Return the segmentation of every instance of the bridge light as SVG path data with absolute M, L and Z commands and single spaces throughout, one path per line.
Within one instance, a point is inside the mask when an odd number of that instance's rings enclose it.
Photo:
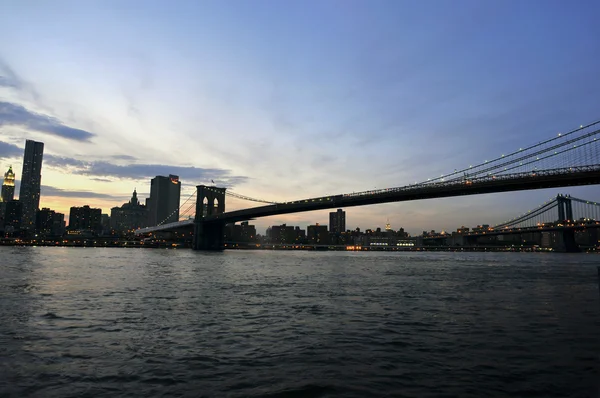
M 559 138 L 561 135 L 561 133 L 558 133 Z

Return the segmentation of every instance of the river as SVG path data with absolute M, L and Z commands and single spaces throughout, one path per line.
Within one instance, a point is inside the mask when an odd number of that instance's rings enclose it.
M 150 396 L 241 397 L 599 397 L 600 309 L 597 267 L 600 257 L 594 254 L 510 253 L 232 251 L 217 253 L 159 249 L 0 247 L 0 397 L 146 397 Z

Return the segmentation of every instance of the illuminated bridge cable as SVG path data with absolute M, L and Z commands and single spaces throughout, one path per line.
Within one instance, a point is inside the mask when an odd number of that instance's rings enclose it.
M 261 199 L 253 198 L 233 192 L 228 190 L 227 192 L 226 190 L 226 195 L 240 199 L 250 201 L 261 203 L 270 204 L 280 204 L 280 202 L 278 202 L 266 200 Z
M 164 224 L 172 217 L 176 215 L 179 211 L 190 199 L 196 195 L 196 191 L 194 191 L 184 202 L 167 217 L 159 223 L 158 222 L 157 226 L 160 226 Z
M 518 223 L 532 214 L 538 213 L 546 211 L 555 206 L 558 202 L 557 198 L 555 197 L 535 208 L 529 211 L 528 211 L 521 215 L 494 226 L 493 229 L 498 229 L 506 227 L 504 226 L 514 225 Z
M 421 183 L 421 184 L 425 184 L 446 179 L 453 177 L 460 179 L 466 174 L 471 175 L 474 173 L 478 174 L 477 169 L 483 166 L 493 166 L 484 171 L 486 171 L 503 166 L 501 165 L 493 165 L 495 163 L 500 161 L 504 161 L 513 156 L 518 155 L 554 142 L 558 140 L 564 140 L 565 138 L 594 126 L 600 124 L 600 120 L 580 127 L 563 134 L 559 134 L 558 136 L 552 138 L 530 146 L 526 148 L 522 148 L 513 152 L 479 164 L 475 166 L 471 166 L 453 172 L 446 175 L 430 179 Z M 532 154 L 526 155 L 526 158 L 534 156 L 539 152 L 544 153 L 551 149 L 547 148 L 543 150 L 539 150 Z M 598 134 L 599 130 L 593 132 L 576 139 L 576 140 L 585 138 L 592 135 Z M 552 146 L 554 147 L 560 147 L 566 145 L 564 142 L 559 144 Z M 519 161 L 516 159 L 509 163 Z

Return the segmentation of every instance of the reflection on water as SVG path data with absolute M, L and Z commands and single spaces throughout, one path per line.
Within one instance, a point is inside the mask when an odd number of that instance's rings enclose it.
M 524 253 L 383 253 L 235 251 L 208 253 L 178 250 L 0 247 L 0 394 L 14 397 L 115 396 L 290 396 L 357 397 L 382 396 L 429 397 L 450 396 L 471 397 L 538 396 L 543 397 L 598 396 L 599 310 L 597 256 Z

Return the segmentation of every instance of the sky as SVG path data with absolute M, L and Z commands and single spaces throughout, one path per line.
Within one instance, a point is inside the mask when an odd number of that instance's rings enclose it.
M 147 197 L 152 176 L 178 174 L 182 182 L 182 200 L 193 193 L 195 185 L 214 182 L 240 194 L 273 201 L 282 201 L 406 185 L 458 169 L 540 141 L 600 118 L 600 33 L 598 1 L 511 0 L 493 1 L 468 0 L 380 1 L 329 0 L 133 1 L 1 0 L 0 21 L 0 171 L 12 165 L 19 181 L 26 138 L 45 142 L 40 205 L 68 214 L 70 206 L 102 207 L 104 214 L 127 201 L 135 187 L 141 200 Z M 463 225 L 494 224 L 527 211 L 561 192 L 585 199 L 600 200 L 600 187 L 593 186 L 482 195 L 346 208 L 347 229 L 384 227 L 388 219 L 393 229 L 403 227 L 414 235 L 424 230 L 453 230 Z M 270 225 L 328 224 L 328 210 L 257 219 L 253 222 L 261 233 Z M 227 198 L 227 211 L 259 204 Z

